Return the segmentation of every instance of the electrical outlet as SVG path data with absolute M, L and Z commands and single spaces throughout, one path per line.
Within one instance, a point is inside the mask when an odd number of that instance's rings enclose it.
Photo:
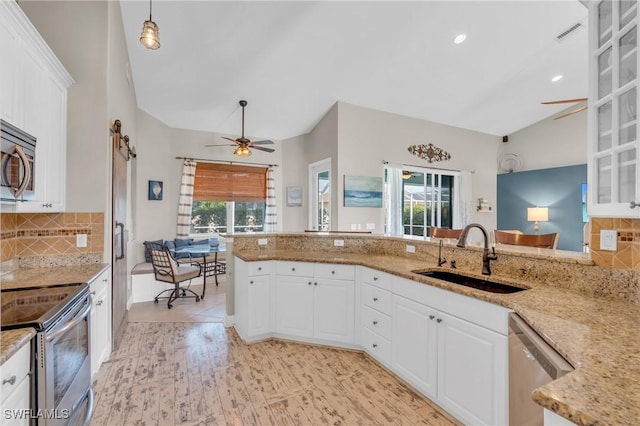
M 351 224 L 350 228 L 352 229 L 350 230 L 355 230 L 353 231 L 357 230 L 357 224 Z
M 260 238 L 262 239 L 258 239 L 258 245 L 262 246 L 267 245 L 268 241 L 266 238 Z
M 613 251 L 617 251 L 617 230 L 600 230 L 600 249 L 603 250 Z
M 415 253 L 415 246 L 413 245 L 406 245 L 406 252 L 411 253 Z
M 375 230 L 375 223 L 367 223 L 366 225 L 366 229 L 369 230 Z
M 334 242 L 334 246 L 337 247 L 344 247 L 344 240 L 335 239 Z
M 80 247 L 79 248 L 83 247 L 87 247 L 87 234 L 77 234 L 76 237 L 76 247 Z

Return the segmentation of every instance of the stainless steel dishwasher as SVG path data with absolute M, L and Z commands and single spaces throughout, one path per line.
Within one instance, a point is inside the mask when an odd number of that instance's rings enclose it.
M 515 313 L 511 313 L 509 319 L 509 425 L 514 426 L 524 426 L 543 425 L 543 408 L 534 402 L 530 396 L 533 390 L 572 371 L 573 367 L 535 332 L 522 318 Z

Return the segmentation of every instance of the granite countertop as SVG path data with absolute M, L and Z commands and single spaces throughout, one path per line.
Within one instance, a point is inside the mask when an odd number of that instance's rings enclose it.
M 47 267 L 39 268 L 19 268 L 0 275 L 0 289 L 2 290 L 32 287 L 41 287 L 51 285 L 73 283 L 88 282 L 94 277 L 102 272 L 110 265 L 99 263 L 93 264 Z
M 338 255 L 333 253 L 270 249 L 272 250 L 245 250 L 233 254 L 246 261 L 281 260 L 361 265 L 501 305 L 515 311 L 522 317 L 575 367 L 574 371 L 534 391 L 533 398 L 540 405 L 580 425 L 631 424 L 640 420 L 640 340 L 637 336 L 637 329 L 640 322 L 640 306 L 633 303 L 607 298 L 596 298 L 574 291 L 553 287 L 553 283 L 544 284 L 515 281 L 498 277 L 491 277 L 498 281 L 513 285 L 531 287 L 526 291 L 509 294 L 490 293 L 418 275 L 411 270 L 437 269 L 436 265 L 428 265 L 423 261 L 403 257 L 346 253 Z M 481 276 L 478 271 L 471 271 L 470 275 Z
M 0 289 L 4 290 L 33 287 L 41 287 L 51 285 L 84 282 L 88 282 L 93 278 L 104 271 L 110 265 L 104 264 L 88 264 L 84 265 L 79 265 L 48 267 L 40 268 L 19 268 L 9 272 L 0 275 Z M 8 359 L 33 337 L 36 332 L 34 328 L 23 328 L 21 329 L 2 331 L 0 334 L 0 363 L 4 363 Z
M 4 364 L 12 356 L 25 345 L 29 343 L 36 334 L 36 330 L 33 328 L 23 328 L 12 330 L 2 331 L 0 335 L 0 365 Z

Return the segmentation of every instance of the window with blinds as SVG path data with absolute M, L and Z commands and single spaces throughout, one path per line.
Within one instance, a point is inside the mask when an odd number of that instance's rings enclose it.
M 263 232 L 264 227 L 264 220 L 266 205 L 266 178 L 267 168 L 226 164 L 200 163 L 196 167 L 193 202 L 191 212 L 191 235 L 230 233 Z
M 196 173 L 194 185 L 194 201 L 266 201 L 266 179 L 267 167 L 261 167 L 243 166 L 228 164 L 198 163 L 196 167 Z

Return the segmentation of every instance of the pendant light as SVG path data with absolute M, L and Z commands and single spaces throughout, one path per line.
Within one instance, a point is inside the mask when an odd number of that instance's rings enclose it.
M 156 23 L 152 19 L 152 9 L 151 0 L 150 1 L 150 13 L 149 20 L 144 21 L 142 32 L 140 38 L 140 42 L 147 48 L 152 50 L 156 50 L 160 47 L 159 34 L 159 29 Z

